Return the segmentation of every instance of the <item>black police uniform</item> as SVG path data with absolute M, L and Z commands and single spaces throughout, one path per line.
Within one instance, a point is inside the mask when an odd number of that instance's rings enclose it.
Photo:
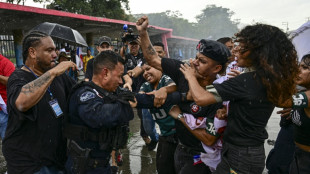
M 68 146 L 68 159 L 66 165 L 67 172 L 76 174 L 81 173 L 102 173 L 106 174 L 110 173 L 110 167 L 109 162 L 110 158 L 110 154 L 113 148 L 121 148 L 125 146 L 127 141 L 129 129 L 128 126 L 128 122 L 133 119 L 133 111 L 128 102 L 122 99 L 118 92 L 114 93 L 108 92 L 98 86 L 92 82 L 83 82 L 73 87 L 69 101 L 69 120 L 64 132 L 69 141 Z

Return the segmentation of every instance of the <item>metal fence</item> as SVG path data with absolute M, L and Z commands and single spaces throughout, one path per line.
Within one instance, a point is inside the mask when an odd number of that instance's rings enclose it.
M 15 58 L 14 44 L 14 40 L 13 35 L 0 35 L 0 53 L 4 56 L 11 59 L 14 58 Z

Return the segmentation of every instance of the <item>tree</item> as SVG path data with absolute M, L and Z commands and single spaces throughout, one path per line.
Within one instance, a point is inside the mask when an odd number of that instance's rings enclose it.
M 231 16 L 235 13 L 231 11 L 228 8 L 218 7 L 214 5 L 209 5 L 204 9 L 203 9 L 201 14 L 196 16 L 197 22 L 196 27 L 197 25 L 197 30 L 200 38 L 210 38 L 215 40 L 221 37 L 232 37 L 238 30 L 237 26 L 239 22 L 235 22 L 231 20 Z
M 171 11 L 170 10 L 163 12 L 159 13 L 139 14 L 135 15 L 137 18 L 143 15 L 147 15 L 149 19 L 151 25 L 160 26 L 160 27 L 169 28 L 173 29 L 173 34 L 175 35 L 187 37 L 191 37 L 195 38 L 194 31 L 193 33 L 194 29 L 193 24 L 191 23 L 186 19 L 182 18 L 182 14 L 178 11 Z
M 129 0 L 73 0 L 75 1 L 69 0 L 34 0 L 32 1 L 41 3 L 43 2 L 47 3 L 51 2 L 50 3 L 47 7 L 47 8 L 61 10 L 69 12 L 93 16 L 110 18 L 115 19 L 128 20 L 130 16 L 125 13 L 125 10 L 130 10 L 129 5 Z M 7 0 L 7 2 L 12 3 L 16 2 L 18 4 L 22 2 L 24 3 L 27 0 Z
M 128 0 L 74 0 L 76 1 L 68 0 L 54 0 L 51 4 L 46 7 L 52 9 L 56 6 L 62 7 L 61 8 L 65 11 L 66 11 L 74 13 L 83 14 L 93 16 L 110 18 L 115 19 L 119 19 L 126 20 L 129 18 L 124 9 L 129 10 Z

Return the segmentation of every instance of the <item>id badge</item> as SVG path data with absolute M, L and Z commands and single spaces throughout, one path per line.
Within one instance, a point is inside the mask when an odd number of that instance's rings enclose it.
M 62 116 L 63 113 L 61 109 L 57 100 L 58 99 L 51 99 L 53 100 L 49 101 L 49 105 L 50 105 L 55 114 L 55 117 L 58 118 L 61 116 Z

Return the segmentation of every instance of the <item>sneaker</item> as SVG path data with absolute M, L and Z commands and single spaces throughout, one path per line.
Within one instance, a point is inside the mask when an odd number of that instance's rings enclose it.
M 148 151 L 152 151 L 156 148 L 158 141 L 154 141 L 152 139 L 148 146 Z
M 111 166 L 111 174 L 117 174 L 118 170 L 118 167 L 116 166 Z
M 151 139 L 148 137 L 142 137 L 144 141 L 147 146 L 151 143 Z

